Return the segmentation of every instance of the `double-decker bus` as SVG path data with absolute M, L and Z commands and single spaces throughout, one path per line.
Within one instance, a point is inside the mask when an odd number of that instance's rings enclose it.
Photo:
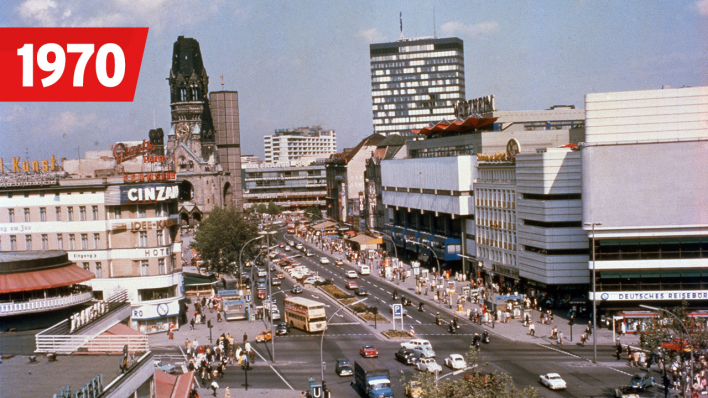
M 285 308 L 285 320 L 291 327 L 295 327 L 308 332 L 315 332 L 324 331 L 326 327 L 326 316 L 324 304 L 313 300 L 299 297 L 291 297 L 284 300 Z

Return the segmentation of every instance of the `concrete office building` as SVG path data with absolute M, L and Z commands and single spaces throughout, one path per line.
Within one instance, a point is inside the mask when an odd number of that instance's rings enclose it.
M 326 130 L 319 126 L 309 126 L 292 129 L 276 129 L 274 135 L 268 135 L 264 137 L 265 163 L 273 163 L 295 161 L 305 158 L 311 157 L 318 158 L 325 158 L 336 152 L 336 134 L 334 130 Z
M 442 119 L 455 120 L 454 104 L 465 99 L 464 51 L 462 39 L 456 38 L 447 38 L 425 37 L 401 39 L 395 42 L 370 44 L 372 95 L 372 103 L 374 132 L 383 135 L 397 134 L 407 136 L 431 123 L 436 123 Z
M 708 216 L 705 199 L 708 195 L 708 180 L 705 175 L 708 165 L 708 87 L 691 87 L 687 88 L 586 94 L 586 141 L 581 147 L 583 222 L 592 246 L 594 237 L 596 278 L 598 305 L 603 310 L 618 310 L 632 308 L 644 303 L 657 306 L 679 305 L 682 300 L 687 300 L 691 308 L 706 308 L 708 297 Z M 592 269 L 593 262 L 591 257 L 587 267 Z
M 304 208 L 312 206 L 324 209 L 326 193 L 326 173 L 324 159 L 308 162 L 256 163 L 243 165 L 244 187 L 244 207 L 249 208 L 259 204 L 267 205 L 272 202 L 289 210 L 293 208 Z

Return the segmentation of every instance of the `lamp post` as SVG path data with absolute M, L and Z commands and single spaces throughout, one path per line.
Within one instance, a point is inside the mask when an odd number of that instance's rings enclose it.
M 243 275 L 242 257 L 243 251 L 248 244 L 256 240 L 261 239 L 264 237 L 262 236 L 258 236 L 246 242 L 241 249 L 239 253 L 239 284 L 238 289 L 240 290 L 242 287 L 242 273 Z
M 397 252 L 397 248 L 395 242 L 391 236 L 382 232 L 380 232 L 382 236 L 384 236 L 391 240 L 392 244 L 394 249 L 395 257 L 398 258 Z
M 668 314 L 674 318 L 683 328 L 686 334 L 688 341 L 690 349 L 690 378 L 689 387 L 693 393 L 693 385 L 694 379 L 693 368 L 694 364 L 693 355 L 693 349 L 691 336 L 688 331 L 685 325 L 676 315 L 669 311 L 661 308 L 640 304 L 639 307 L 640 307 L 654 311 L 659 311 L 664 312 Z
M 475 365 L 465 367 L 465 368 L 460 369 L 435 378 L 434 382 L 436 387 L 438 386 L 438 381 L 449 376 L 456 375 L 460 374 L 477 367 L 477 364 L 473 364 Z M 437 377 L 437 373 L 436 371 L 436 375 Z
M 270 244 L 270 236 L 277 234 L 277 231 L 260 231 L 259 234 L 261 237 L 266 236 L 266 246 L 267 250 L 266 255 L 266 264 L 268 276 L 268 282 L 267 287 L 269 300 L 271 300 L 271 306 L 273 305 L 272 300 L 272 282 L 269 262 L 270 258 L 269 254 L 271 249 Z M 275 356 L 274 335 L 272 315 L 272 309 L 271 311 L 270 324 L 272 351 L 272 361 L 275 362 L 276 361 Z
M 427 249 L 431 251 L 436 260 L 437 264 L 438 275 L 441 275 L 441 269 L 439 259 L 436 253 L 431 246 L 428 245 L 421 242 L 419 242 L 411 240 L 406 239 L 405 242 L 423 246 L 427 248 Z
M 600 222 L 594 223 L 584 223 L 585 226 L 591 226 L 592 230 L 592 262 L 593 266 L 592 271 L 592 278 L 593 298 L 592 302 L 593 314 L 593 363 L 597 363 L 597 355 L 596 332 L 596 278 L 595 255 L 595 226 L 603 225 Z
M 341 307 L 336 311 L 332 314 L 328 320 L 324 330 L 323 331 L 321 339 L 320 356 L 321 378 L 322 383 L 324 386 L 324 372 L 323 349 L 323 342 L 326 331 L 329 324 L 332 318 L 340 311 L 346 307 L 354 305 L 363 302 L 368 298 L 364 298 L 357 301 L 351 303 L 347 305 Z

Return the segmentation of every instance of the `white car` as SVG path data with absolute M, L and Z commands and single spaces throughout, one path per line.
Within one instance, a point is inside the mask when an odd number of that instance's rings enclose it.
M 354 279 L 358 278 L 358 276 L 357 272 L 353 270 L 348 270 L 350 271 L 346 271 L 345 275 L 347 278 Z
M 319 276 L 313 276 L 306 279 L 302 282 L 303 285 L 308 284 L 314 284 L 317 282 L 323 283 L 325 280 L 323 277 Z
M 462 355 L 458 354 L 451 354 L 451 355 L 447 357 L 444 361 L 446 366 L 450 367 L 454 370 L 462 369 L 466 367 L 466 361 L 465 361 Z
M 263 277 L 267 276 L 267 271 L 264 269 L 258 268 L 257 272 L 257 276 L 259 277 Z
M 430 342 L 428 340 L 424 339 L 412 339 L 407 342 L 401 343 L 401 347 L 408 349 L 413 349 L 419 347 L 424 347 L 428 348 L 432 350 L 432 346 Z
M 269 311 L 269 315 L 272 321 L 273 320 L 279 320 L 281 319 L 281 315 L 277 307 L 273 307 L 273 309 Z
M 429 348 L 421 346 L 419 346 L 411 349 L 414 352 L 417 357 L 422 358 L 432 358 L 436 357 L 436 355 L 435 351 Z
M 549 373 L 544 375 L 540 375 L 540 383 L 552 390 L 559 389 L 566 389 L 566 382 L 562 379 L 560 375 L 556 373 Z
M 320 259 L 320 263 L 323 264 L 328 264 L 330 263 L 329 259 L 325 257 L 321 257 Z
M 425 371 L 431 373 L 438 372 L 442 371 L 442 367 L 436 363 L 434 359 L 430 358 L 421 358 L 416 364 L 416 368 L 420 371 Z
M 298 243 L 298 245 L 297 243 L 295 247 L 297 250 L 301 250 L 303 249 L 303 245 Z

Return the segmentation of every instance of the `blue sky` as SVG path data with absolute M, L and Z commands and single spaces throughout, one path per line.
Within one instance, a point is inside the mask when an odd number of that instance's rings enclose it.
M 0 103 L 0 157 L 27 156 L 31 159 L 43 159 L 53 155 L 73 158 L 87 150 L 109 149 L 114 142 L 145 139 L 153 124 L 168 131 L 170 126 L 169 88 L 167 83 L 173 42 L 181 35 L 199 40 L 212 91 L 221 90 L 220 75 L 224 75 L 225 89 L 239 91 L 242 153 L 263 156 L 263 137 L 275 129 L 318 124 L 337 131 L 339 149 L 351 147 L 373 132 L 370 87 L 369 43 L 394 41 L 399 38 L 399 12 L 403 12 L 403 33 L 406 37 L 433 36 L 462 38 L 465 46 L 466 95 L 468 99 L 494 94 L 497 108 L 504 111 L 544 109 L 557 104 L 583 106 L 586 93 L 654 89 L 667 85 L 674 87 L 708 85 L 708 0 L 674 1 L 422 1 L 383 0 L 319 1 L 83 0 L 5 0 L 0 15 L 0 26 L 25 27 L 45 26 L 150 27 L 135 98 L 133 103 Z

